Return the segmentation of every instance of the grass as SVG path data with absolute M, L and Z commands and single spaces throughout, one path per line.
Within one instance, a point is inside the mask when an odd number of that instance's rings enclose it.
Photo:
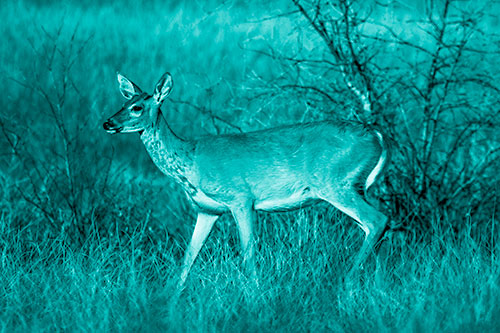
M 173 72 L 175 84 L 172 100 L 162 107 L 173 129 L 184 136 L 237 131 L 222 121 L 213 121 L 210 112 L 247 130 L 301 120 L 304 105 L 288 105 L 282 100 L 253 99 L 249 92 L 261 91 L 253 72 L 276 74 L 280 69 L 270 59 L 244 49 L 249 46 L 292 47 L 294 22 L 287 18 L 250 24 L 251 20 L 268 17 L 277 6 L 289 10 L 289 2 L 221 3 L 191 4 L 152 2 L 146 5 L 136 1 L 110 2 L 97 6 L 86 2 L 62 4 L 32 1 L 10 2 L 0 7 L 7 45 L 0 48 L 4 103 L 0 120 L 8 126 L 0 144 L 0 331 L 371 331 L 494 331 L 500 324 L 500 267 L 497 220 L 479 221 L 466 217 L 458 231 L 450 217 L 431 222 L 427 234 L 398 231 L 387 234 L 376 257 L 372 257 L 358 277 L 344 279 L 363 237 L 360 229 L 348 218 L 325 204 L 287 214 L 258 214 L 257 279 L 250 278 L 242 268 L 237 232 L 231 217 L 226 215 L 218 221 L 189 276 L 184 293 L 175 297 L 179 266 L 194 224 L 194 213 L 178 188 L 159 174 L 135 135 L 109 136 L 101 129 L 103 119 L 118 111 L 122 101 L 116 87 L 115 73 L 118 69 L 148 91 L 165 70 Z M 64 96 L 60 99 L 65 66 L 74 63 L 67 75 L 72 81 Z M 40 86 L 49 94 L 49 101 L 35 92 Z M 305 41 L 307 49 L 315 49 L 310 41 Z M 67 136 L 60 134 L 61 127 L 68 131 Z M 8 139 L 15 143 L 15 149 L 7 144 Z M 191 107 L 182 100 L 204 108 Z M 56 106 L 56 113 L 51 113 L 50 105 Z
M 242 269 L 234 227 L 229 217 L 222 219 L 211 235 L 188 279 L 186 288 L 179 298 L 175 298 L 180 251 L 170 244 L 165 248 L 142 244 L 143 233 L 139 228 L 134 232 L 104 240 L 96 233 L 90 236 L 82 249 L 74 250 L 58 238 L 47 240 L 43 243 L 26 245 L 21 231 L 8 233 L 10 216 L 3 216 L 2 233 L 0 317 L 3 331 L 54 330 L 99 331 L 348 331 L 466 331 L 473 328 L 491 332 L 497 327 L 500 307 L 500 264 L 495 254 L 499 249 L 496 244 L 488 254 L 467 232 L 455 238 L 448 236 L 435 236 L 430 243 L 409 242 L 403 234 L 392 234 L 382 243 L 377 260 L 371 259 L 361 274 L 349 280 L 343 280 L 353 255 L 361 241 L 361 233 L 351 222 L 327 206 L 294 214 L 259 215 L 258 272 L 256 280 L 249 278 Z

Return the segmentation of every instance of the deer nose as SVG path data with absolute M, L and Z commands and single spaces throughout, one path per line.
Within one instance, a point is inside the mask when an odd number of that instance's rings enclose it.
M 109 120 L 105 122 L 104 121 L 103 127 L 106 131 L 111 130 L 113 126 L 112 125 L 110 121 Z

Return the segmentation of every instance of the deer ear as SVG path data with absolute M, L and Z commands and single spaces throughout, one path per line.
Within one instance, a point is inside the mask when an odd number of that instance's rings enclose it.
M 162 76 L 156 85 L 153 96 L 157 104 L 161 104 L 165 98 L 169 95 L 172 89 L 173 85 L 173 81 L 171 76 L 170 73 L 166 72 L 166 73 L 162 75 Z
M 127 99 L 131 99 L 134 95 L 142 93 L 142 90 L 136 85 L 131 81 L 124 76 L 119 73 L 117 73 L 117 77 L 119 85 L 119 89 L 122 95 Z

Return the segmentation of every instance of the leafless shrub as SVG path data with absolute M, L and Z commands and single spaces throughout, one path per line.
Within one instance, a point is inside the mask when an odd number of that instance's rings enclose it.
M 31 107 L 8 110 L 0 119 L 0 129 L 10 157 L 5 170 L 16 180 L 13 184 L 16 188 L 21 200 L 29 204 L 32 209 L 31 213 L 24 212 L 25 219 L 19 221 L 18 231 L 33 225 L 39 238 L 62 236 L 74 244 L 81 245 L 92 230 L 94 221 L 98 214 L 103 202 L 102 197 L 111 196 L 108 190 L 112 154 L 102 154 L 91 148 L 97 141 L 94 135 L 89 135 L 89 121 L 88 102 L 78 89 L 73 79 L 72 70 L 91 38 L 79 39 L 77 25 L 68 35 L 63 20 L 56 31 L 47 31 L 42 26 L 39 30 L 39 38 L 28 39 L 33 55 L 33 61 L 20 77 L 9 77 L 23 89 L 24 103 L 30 103 Z
M 392 162 L 387 171 L 383 188 L 383 200 L 398 226 L 427 231 L 432 223 L 448 218 L 457 229 L 467 217 L 486 223 L 497 214 L 500 144 L 497 132 L 500 116 L 498 76 L 499 39 L 487 22 L 488 4 L 448 0 L 436 4 L 425 13 L 406 13 L 411 19 L 388 22 L 386 13 L 392 13 L 392 20 L 398 16 L 391 4 L 375 3 L 369 7 L 366 2 L 349 0 L 321 1 L 306 1 L 292 0 L 295 10 L 287 16 L 296 22 L 297 46 L 281 51 L 276 47 L 255 51 L 270 57 L 280 63 L 281 73 L 271 78 L 256 74 L 256 79 L 266 83 L 266 88 L 254 94 L 251 98 L 277 98 L 286 94 L 288 101 L 293 94 L 301 106 L 318 111 L 304 119 L 309 120 L 316 118 L 350 119 L 378 129 L 389 137 L 392 147 Z M 311 40 L 316 47 L 308 49 L 300 45 Z

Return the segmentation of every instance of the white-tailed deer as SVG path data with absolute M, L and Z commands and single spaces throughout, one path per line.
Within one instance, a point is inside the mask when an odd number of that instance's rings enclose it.
M 119 90 L 127 100 L 120 111 L 107 120 L 103 126 L 108 133 L 125 133 L 138 132 L 140 137 L 153 161 L 162 172 L 176 180 L 184 190 L 198 212 L 196 224 L 192 238 L 186 251 L 179 285 L 184 283 L 191 267 L 204 242 L 218 217 L 225 212 L 231 212 L 237 223 L 245 262 L 254 269 L 254 222 L 257 210 L 268 211 L 286 211 L 304 206 L 308 203 L 320 200 L 328 202 L 355 220 L 365 233 L 366 237 L 353 267 L 362 264 L 385 229 L 388 218 L 366 202 L 360 192 L 365 191 L 371 186 L 383 168 L 387 155 L 381 134 L 354 124 L 339 124 L 329 121 L 293 125 L 246 133 L 211 136 L 188 140 L 183 140 L 172 131 L 165 120 L 160 109 L 162 103 L 172 90 L 173 83 L 170 73 L 165 73 L 158 82 L 152 95 L 142 92 L 139 87 L 118 73 Z

